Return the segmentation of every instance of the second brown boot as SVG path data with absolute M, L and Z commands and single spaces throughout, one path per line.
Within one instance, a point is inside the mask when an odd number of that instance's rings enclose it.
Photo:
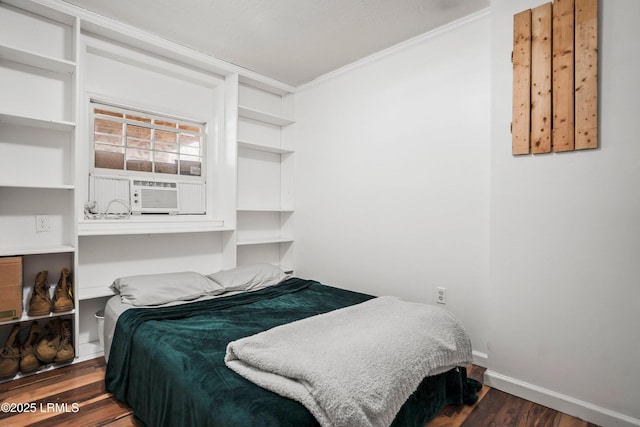
M 58 282 L 54 292 L 53 305 L 53 311 L 54 313 L 69 311 L 73 309 L 73 301 L 71 297 L 71 291 L 70 272 L 68 268 L 63 268 Z
M 49 293 L 49 284 L 47 280 L 48 271 L 41 271 L 37 275 L 33 291 L 30 299 L 28 313 L 26 313 L 30 316 L 48 315 L 51 311 L 51 299 Z
M 71 343 L 71 320 L 63 320 L 61 326 L 61 339 L 59 344 L 58 351 L 54 360 L 55 363 L 64 363 L 71 362 L 75 356 L 74 349 Z
M 34 352 L 35 345 L 38 337 L 42 331 L 42 329 L 37 322 L 33 322 L 31 326 L 27 340 L 23 344 L 21 348 L 20 372 L 25 373 L 35 371 L 41 364 Z
M 55 318 L 49 322 L 47 326 L 48 331 L 46 335 L 40 339 L 34 350 L 36 357 L 41 361 L 48 364 L 54 360 L 57 354 L 61 339 L 61 322 L 59 318 Z
M 0 351 L 0 378 L 8 378 L 16 375 L 19 369 L 20 349 L 18 341 L 18 334 L 20 329 L 19 325 L 16 324 L 9 336 L 4 347 Z

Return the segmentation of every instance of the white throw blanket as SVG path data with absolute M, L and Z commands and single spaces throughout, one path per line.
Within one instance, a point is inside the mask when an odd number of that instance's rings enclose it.
M 228 367 L 259 386 L 302 403 L 316 418 L 322 426 L 389 426 L 403 404 L 417 388 L 424 377 L 444 372 L 456 366 L 467 366 L 472 360 L 470 339 L 460 323 L 446 310 L 430 305 L 406 302 L 393 297 L 379 297 L 366 302 L 276 327 L 252 336 L 228 343 L 225 362 Z

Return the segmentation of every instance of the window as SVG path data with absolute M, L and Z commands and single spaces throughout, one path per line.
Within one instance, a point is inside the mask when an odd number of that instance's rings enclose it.
M 152 173 L 180 176 L 203 177 L 203 171 L 205 132 L 205 124 L 121 108 L 109 105 L 91 102 L 91 111 L 93 127 L 94 168 Z

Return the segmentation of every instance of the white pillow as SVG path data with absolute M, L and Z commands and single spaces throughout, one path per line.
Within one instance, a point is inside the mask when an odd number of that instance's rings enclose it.
M 214 295 L 224 292 L 224 288 L 201 274 L 194 272 L 176 272 L 122 277 L 115 280 L 111 286 L 113 290 L 119 293 L 123 302 L 138 306 L 159 305 L 174 301 L 186 301 L 198 298 L 205 295 Z
M 219 272 L 207 275 L 207 277 L 216 282 L 227 291 L 245 291 L 254 290 L 274 285 L 289 277 L 280 268 L 271 264 L 255 264 L 253 265 L 242 266 L 232 269 L 219 271 Z

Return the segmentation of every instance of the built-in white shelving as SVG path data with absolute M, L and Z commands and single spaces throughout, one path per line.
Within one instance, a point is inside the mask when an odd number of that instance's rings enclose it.
M 75 72 L 76 66 L 75 62 L 70 61 L 47 56 L 21 49 L 0 45 L 0 59 L 2 59 L 27 65 L 53 72 L 63 74 L 67 74 L 71 75 Z
M 47 190 L 45 189 L 54 190 L 74 190 L 76 186 L 72 185 L 68 185 L 64 184 L 58 185 L 53 184 L 49 185 L 45 184 L 39 184 L 17 183 L 10 183 L 0 182 L 0 187 L 13 188 L 21 188 L 40 189 Z
M 240 213 L 241 212 L 275 212 L 290 213 L 294 212 L 294 209 L 290 208 L 273 207 L 271 208 L 255 208 L 257 207 L 252 208 L 248 208 L 238 207 L 237 211 Z
M 53 319 L 54 317 L 58 317 L 72 315 L 75 313 L 75 309 L 73 310 L 56 313 L 49 313 L 45 315 L 35 316 L 30 316 L 24 311 L 20 319 L 14 320 L 4 321 L 0 321 L 0 325 L 13 324 L 17 322 L 31 322 L 37 320 L 44 320 Z
M 42 254 L 65 253 L 75 253 L 75 247 L 68 245 L 59 245 L 57 246 L 50 246 L 28 247 L 14 246 L 8 249 L 0 249 L 0 256 L 16 256 L 33 255 Z
M 109 220 L 87 220 L 78 222 L 78 236 L 120 235 L 157 234 L 191 233 L 198 232 L 206 232 L 225 231 L 230 229 L 225 227 L 223 220 L 216 221 L 206 220 L 190 220 L 183 218 L 137 218 L 134 216 L 128 218 Z
M 113 296 L 114 292 L 106 285 L 94 285 L 83 283 L 83 285 L 78 291 L 79 295 L 78 296 L 79 300 L 85 300 L 103 297 Z
M 237 243 L 238 246 L 251 245 L 258 245 L 278 243 L 289 243 L 294 241 L 293 237 L 273 236 L 275 237 L 269 237 L 249 239 L 245 240 L 239 237 Z
M 238 115 L 242 117 L 278 126 L 284 126 L 292 124 L 295 122 L 293 119 L 282 116 L 281 115 L 273 114 L 267 112 L 241 105 L 239 105 L 238 110 Z
M 22 314 L 20 319 L 0 321 L 1 340 L 18 323 L 27 330 L 27 325 L 36 322 L 43 328 L 53 318 L 71 319 L 72 323 L 72 346 L 78 347 L 77 318 L 78 299 L 74 297 L 74 308 L 69 311 L 29 317 L 28 308 L 37 275 L 42 271 L 47 271 L 51 295 L 63 268 L 72 271 L 71 282 L 72 290 L 77 257 L 74 209 L 75 192 L 74 149 L 76 137 L 76 116 L 75 95 L 77 91 L 76 31 L 79 19 L 38 2 L 10 0 L 1 0 L 0 5 L 0 20 L 2 24 L 2 36 L 0 40 L 0 150 L 0 232 L 1 238 L 0 255 L 22 257 Z M 36 216 L 47 216 L 49 229 L 44 231 L 36 229 Z M 56 365 L 48 365 L 37 372 L 48 370 Z
M 238 190 L 237 215 L 237 261 L 239 265 L 257 262 L 268 262 L 279 265 L 286 265 L 287 270 L 293 270 L 293 188 L 294 124 L 294 111 L 291 94 L 270 91 L 262 87 L 244 83 L 239 85 L 238 130 Z
M 11 124 L 21 126 L 37 128 L 60 131 L 72 131 L 75 127 L 75 123 L 70 121 L 48 120 L 32 117 L 0 113 L 0 123 Z
M 238 142 L 238 147 L 242 148 L 255 150 L 278 154 L 288 154 L 295 153 L 293 149 L 282 148 L 278 147 L 274 147 L 250 141 L 246 141 L 239 139 Z

